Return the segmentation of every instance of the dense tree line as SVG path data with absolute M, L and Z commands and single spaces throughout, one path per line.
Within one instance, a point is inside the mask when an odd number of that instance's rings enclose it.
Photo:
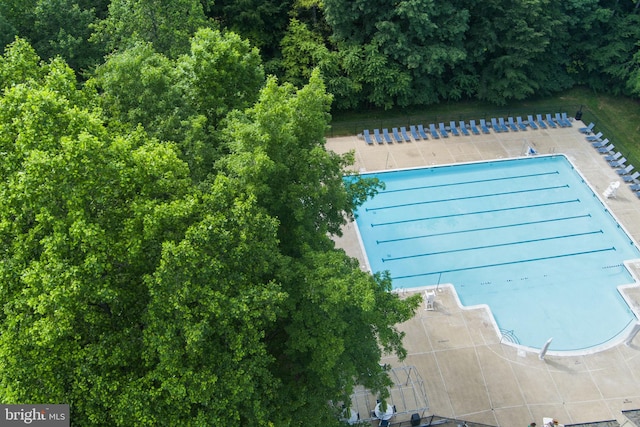
M 141 41 L 152 43 L 156 51 L 173 59 L 189 50 L 188 38 L 202 27 L 235 32 L 258 48 L 267 72 L 300 87 L 307 81 L 313 68 L 319 68 L 329 91 L 334 97 L 334 108 L 346 109 L 370 106 L 383 107 L 423 105 L 449 100 L 475 98 L 501 105 L 511 100 L 551 94 L 576 85 L 586 85 L 597 91 L 638 96 L 640 23 L 639 1 L 579 0 L 560 2 L 545 0 L 514 1 L 510 0 L 405 0 L 401 1 L 379 0 L 285 0 L 180 0 L 169 2 L 154 0 L 104 0 L 91 2 L 80 0 L 7 0 L 0 5 L 0 43 L 8 44 L 16 34 L 30 41 L 40 56 L 50 58 L 60 54 L 75 71 L 86 73 L 102 62 L 103 55 L 134 45 Z

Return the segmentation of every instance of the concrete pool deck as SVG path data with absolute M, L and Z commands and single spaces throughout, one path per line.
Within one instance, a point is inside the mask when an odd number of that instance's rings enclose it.
M 592 354 L 576 356 L 560 356 L 548 354 L 542 361 L 535 352 L 527 352 L 500 342 L 487 311 L 480 309 L 463 309 L 458 305 L 450 287 L 440 287 L 436 299 L 436 311 L 425 311 L 421 306 L 413 318 L 398 328 L 406 333 L 404 343 L 409 355 L 402 363 L 392 356 L 385 357 L 382 362 L 395 366 L 414 365 L 424 381 L 431 414 L 495 426 L 524 426 L 533 421 L 542 426 L 542 417 L 554 417 L 562 424 L 573 424 L 616 419 L 622 425 L 632 426 L 621 411 L 640 408 L 640 333 L 629 346 L 623 344 Z M 542 154 L 562 153 L 573 162 L 594 190 L 601 195 L 612 181 L 623 181 L 577 129 L 584 126 L 579 120 L 570 128 L 545 129 L 463 136 L 451 136 L 446 139 L 369 146 L 356 136 L 327 139 L 327 149 L 340 153 L 355 151 L 354 170 L 374 171 L 488 160 L 523 156 L 529 145 Z M 626 230 L 636 242 L 640 241 L 640 199 L 622 182 L 615 198 L 607 199 L 606 203 Z M 362 251 L 353 225 L 349 223 L 344 230 L 344 235 L 336 244 L 365 265 Z M 634 288 L 625 291 L 635 311 L 640 313 L 640 289 Z M 399 415 L 395 421 L 404 421 Z

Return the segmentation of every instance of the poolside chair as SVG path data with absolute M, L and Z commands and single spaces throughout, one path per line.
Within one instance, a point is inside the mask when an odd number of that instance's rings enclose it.
M 621 158 L 616 160 L 610 161 L 608 162 L 611 167 L 616 168 L 623 167 L 625 162 L 626 162 L 626 158 L 625 157 L 621 157 Z
M 468 129 L 467 129 L 464 121 L 460 121 L 459 123 L 461 132 L 466 136 L 469 136 L 470 134 Z
M 537 123 L 542 129 L 546 129 L 547 127 L 547 126 L 544 121 L 541 114 L 537 114 L 536 116 L 537 120 Z
M 634 167 L 633 165 L 627 165 L 625 168 L 621 169 L 619 169 L 616 171 L 618 175 L 624 176 L 630 174 Z
M 521 129 L 519 130 L 526 131 L 527 129 L 527 127 L 520 116 L 519 115 L 516 119 L 518 127 Z
M 439 125 L 439 129 L 440 133 L 444 138 L 448 138 L 448 133 L 443 122 L 440 122 Z
M 480 132 L 477 127 L 475 121 L 476 120 L 470 120 L 470 127 L 473 134 L 478 135 L 480 134 Z
M 507 127 L 505 123 L 504 118 L 500 117 L 499 119 L 498 117 L 498 122 L 500 127 L 501 127 L 502 132 L 508 132 L 509 129 Z
M 430 132 L 432 137 L 435 139 L 439 139 L 439 135 L 434 124 L 430 124 L 429 127 Z
M 561 114 L 561 118 L 564 122 L 567 128 L 568 127 L 572 127 L 571 119 L 568 117 L 566 112 L 564 112 Z
M 434 291 L 425 291 L 424 294 L 425 311 L 431 311 L 435 310 L 435 299 L 436 295 Z
M 608 137 L 607 139 L 600 141 L 596 141 L 591 143 L 594 148 L 597 148 L 602 147 L 610 143 Z
M 587 135 L 591 133 L 594 126 L 595 126 L 593 122 L 591 122 L 587 127 L 583 127 L 578 129 L 578 131 Z
M 614 148 L 615 148 L 613 144 L 609 144 L 609 145 L 603 147 L 597 148 L 597 151 L 602 154 L 605 154 L 613 152 Z
M 383 131 L 383 136 L 385 141 L 389 144 L 393 143 L 389 133 L 387 128 L 384 128 Z
M 633 173 L 634 174 L 623 176 L 623 181 L 628 183 L 631 182 L 636 182 L 637 178 L 640 177 L 640 172 L 638 171 L 637 171 Z
M 551 116 L 551 114 L 546 114 L 546 120 L 548 125 L 552 128 L 557 128 L 558 125 L 555 123 Z
M 480 125 L 483 133 L 488 134 L 490 133 L 489 129 L 486 123 L 485 119 L 480 119 Z M 499 131 L 497 130 L 493 129 L 496 131 Z
M 617 152 L 614 154 L 608 155 L 603 158 L 607 161 L 613 161 L 618 159 L 623 155 L 619 152 Z
M 422 124 L 418 125 L 418 131 L 421 137 L 426 140 L 428 139 L 427 134 L 424 129 L 423 126 L 424 125 L 420 125 Z
M 514 121 L 513 117 L 508 117 L 508 127 L 513 131 L 517 131 L 519 130 Z
M 401 135 L 403 138 L 405 142 L 411 142 L 411 140 L 407 133 L 407 131 L 405 127 L 401 127 L 400 129 Z
M 403 140 L 400 135 L 397 128 L 393 127 L 395 128 L 392 128 L 392 132 L 393 136 L 396 141 L 396 142 L 401 143 L 403 142 Z
M 528 118 L 527 116 L 529 126 L 534 130 L 536 130 L 538 129 L 538 125 L 535 122 L 532 115 L 528 115 Z
M 415 125 L 411 125 L 410 128 L 411 135 L 413 136 L 414 140 L 419 141 L 417 140 L 421 139 L 419 135 Z
M 381 135 L 380 134 L 379 129 L 375 128 L 377 129 L 374 129 L 374 137 L 378 144 L 383 144 L 383 140 Z
M 585 139 L 590 142 L 599 141 L 603 135 L 603 133 L 602 132 L 598 132 L 598 134 L 594 135 L 586 136 Z
M 633 184 L 632 184 L 628 187 L 633 191 L 640 191 L 640 183 L 635 183 Z
M 560 114 L 561 113 L 555 113 L 555 119 L 556 123 L 562 127 L 568 127 L 564 120 L 562 118 Z
M 450 125 L 451 133 L 453 133 L 454 136 L 460 136 L 460 134 L 457 128 L 456 129 L 456 125 L 455 121 L 450 121 Z
M 500 133 L 498 132 L 502 132 L 502 128 L 498 124 L 496 119 L 495 118 L 491 118 L 491 125 L 494 131 Z
M 368 129 L 363 130 L 363 134 L 365 142 L 369 145 L 373 145 L 373 141 L 370 134 Z

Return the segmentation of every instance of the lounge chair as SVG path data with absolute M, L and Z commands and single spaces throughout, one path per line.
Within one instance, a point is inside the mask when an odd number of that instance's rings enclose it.
M 555 113 L 555 119 L 556 123 L 562 127 L 568 127 L 564 120 L 561 117 L 560 113 Z
M 504 132 L 508 132 L 509 129 L 507 127 L 505 123 L 504 118 L 500 117 L 498 120 L 499 126 L 500 126 L 502 131 Z M 516 129 L 517 131 L 517 128 Z
M 534 130 L 537 130 L 538 128 L 538 126 L 535 121 L 532 115 L 528 115 L 528 118 L 527 116 L 529 126 Z
M 594 126 L 595 126 L 593 122 L 591 122 L 587 127 L 583 127 L 578 129 L 579 132 L 589 135 L 592 131 Z
M 426 140 L 428 139 L 427 134 L 424 129 L 423 126 L 424 125 L 420 125 L 422 124 L 418 125 L 418 131 L 421 137 Z
M 363 134 L 365 142 L 369 145 L 373 145 L 373 141 L 370 134 L 368 129 L 363 130 Z
M 640 183 L 635 183 L 633 184 L 632 184 L 628 187 L 633 191 L 640 191 Z
M 546 114 L 546 120 L 548 125 L 552 128 L 557 128 L 558 125 L 555 123 L 551 116 L 551 114 Z
M 418 141 L 418 140 L 422 138 L 419 135 L 415 125 L 411 125 L 410 128 L 411 135 L 413 136 L 414 140 Z
M 403 140 L 400 135 L 398 129 L 394 127 L 392 130 L 393 138 L 394 138 L 396 142 L 401 143 L 403 142 Z
M 473 134 L 478 135 L 480 134 L 480 132 L 477 127 L 475 121 L 476 120 L 470 120 L 470 127 Z
M 621 157 L 621 158 L 616 160 L 610 161 L 608 162 L 611 167 L 616 168 L 623 167 L 625 162 L 626 162 L 626 158 L 625 157 Z
M 389 133 L 387 128 L 384 128 L 383 131 L 383 136 L 385 141 L 389 144 L 393 143 Z
M 631 182 L 635 182 L 640 175 L 640 172 L 638 171 L 637 171 L 633 173 L 634 174 L 623 176 L 624 183 L 625 182 L 629 183 Z
M 459 121 L 459 123 L 460 131 L 461 131 L 463 135 L 468 136 L 470 135 L 470 133 L 466 126 L 465 122 L 463 121 Z
M 513 117 L 508 117 L 508 127 L 513 131 L 518 131 L 519 129 L 517 125 L 515 123 Z M 502 121 L 501 123 L 503 123 Z
M 430 132 L 432 137 L 435 139 L 439 139 L 440 136 L 439 135 L 434 124 L 430 124 L 429 127 Z
M 380 134 L 379 130 L 377 129 L 378 128 L 374 129 L 374 137 L 378 144 L 383 144 L 384 141 L 383 140 L 381 135 Z
M 615 148 L 613 144 L 609 144 L 609 145 L 601 147 L 597 149 L 599 153 L 603 154 L 612 153 Z
M 598 132 L 598 133 L 594 135 L 586 136 L 585 139 L 590 142 L 599 141 L 600 141 L 602 136 L 603 136 L 602 132 Z
M 546 129 L 547 127 L 547 126 L 544 121 L 541 114 L 537 114 L 536 116 L 537 120 L 537 124 L 543 129 Z
M 608 155 L 603 158 L 607 161 L 613 161 L 618 159 L 623 155 L 619 152 L 617 152 L 614 154 Z
M 596 141 L 591 143 L 594 148 L 599 148 L 609 144 L 609 139 L 607 138 L 604 140 L 600 141 Z
M 450 125 L 451 133 L 456 136 L 460 136 L 460 134 L 456 126 L 456 125 L 455 121 L 450 121 Z
M 491 125 L 494 131 L 497 132 L 502 132 L 502 129 L 495 118 L 492 118 L 491 121 Z
M 440 122 L 439 125 L 439 129 L 440 133 L 444 138 L 448 138 L 448 133 L 443 122 Z
M 634 167 L 633 165 L 627 165 L 627 166 L 621 169 L 619 169 L 616 171 L 618 175 L 624 176 L 630 174 Z
M 516 119 L 518 127 L 521 129 L 519 130 L 526 131 L 527 129 L 527 128 L 525 124 L 520 116 L 519 115 Z
M 566 112 L 563 112 L 561 115 L 561 117 L 564 122 L 567 128 L 568 127 L 572 127 L 572 123 L 570 118 L 568 117 Z
M 485 119 L 480 119 L 480 125 L 483 133 L 488 134 L 490 133 L 488 126 L 486 124 Z M 494 131 L 500 132 L 499 131 L 499 130 L 494 129 Z
M 405 126 L 400 128 L 401 135 L 403 138 L 405 142 L 411 142 L 411 140 L 407 133 Z

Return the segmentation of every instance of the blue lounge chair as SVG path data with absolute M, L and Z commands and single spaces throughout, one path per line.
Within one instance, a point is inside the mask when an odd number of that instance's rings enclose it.
M 603 136 L 602 132 L 598 132 L 598 133 L 594 135 L 586 136 L 585 139 L 590 142 L 600 141 L 602 136 Z
M 640 191 L 640 183 L 634 183 L 629 186 L 632 191 Z
M 608 143 L 609 145 L 609 140 L 607 137 L 607 139 L 600 141 L 596 141 L 591 143 L 594 148 L 599 148 L 607 145 Z
M 559 113 L 555 113 L 555 120 L 558 125 L 560 125 L 560 127 L 568 127 L 567 125 L 561 117 Z
M 393 143 L 389 133 L 387 128 L 384 128 L 383 131 L 383 136 L 385 141 L 389 144 Z
M 547 126 L 542 118 L 542 116 L 541 114 L 537 114 L 536 116 L 537 120 L 537 123 L 542 129 L 546 129 L 547 127 Z
M 426 140 L 428 139 L 427 134 L 424 129 L 423 126 L 424 125 L 420 125 L 422 124 L 418 125 L 418 131 L 421 137 Z
M 497 120 L 494 118 L 492 118 L 491 121 L 491 125 L 494 131 L 497 132 L 502 132 L 502 128 L 498 125 Z
M 605 160 L 609 162 L 609 161 L 613 161 L 618 159 L 623 155 L 619 152 L 617 152 L 614 154 L 608 155 L 604 157 Z
M 623 167 L 625 162 L 626 162 L 626 158 L 624 157 L 620 157 L 622 158 L 612 161 L 610 161 L 608 162 L 611 167 L 616 168 Z
M 568 127 L 572 127 L 572 123 L 570 118 L 568 117 L 566 112 L 563 112 L 561 115 L 561 117 L 564 122 L 567 128 Z
M 546 120 L 548 125 L 552 128 L 557 128 L 558 125 L 555 123 L 551 116 L 551 114 L 546 114 Z
M 533 130 L 537 130 L 538 128 L 538 126 L 535 122 L 532 115 L 528 115 L 528 124 Z
M 498 117 L 498 123 L 500 127 L 502 132 L 508 132 L 509 129 L 507 127 L 505 123 L 504 118 L 500 117 L 499 119 Z
M 455 121 L 450 121 L 450 127 L 451 133 L 455 136 L 460 136 L 460 134 L 456 126 L 456 125 Z
M 466 127 L 466 125 L 464 121 L 460 121 L 459 123 L 461 132 L 466 136 L 468 136 L 470 135 L 469 131 Z
M 439 135 L 434 124 L 430 124 L 429 127 L 430 132 L 432 137 L 435 139 L 439 139 Z
M 587 135 L 591 133 L 595 125 L 592 121 L 587 127 L 583 127 L 578 129 L 578 131 Z
M 397 128 L 393 127 L 395 128 L 392 128 L 392 133 L 394 138 L 397 143 L 402 143 L 403 141 L 403 140 L 400 135 Z
M 604 154 L 612 153 L 615 148 L 613 144 L 609 144 L 608 146 L 604 146 L 597 149 L 599 153 Z
M 513 117 L 508 117 L 508 128 L 512 130 L 513 131 L 517 131 L 519 130 L 518 127 L 515 123 Z M 501 124 L 505 122 L 500 122 Z
M 525 131 L 527 130 L 527 128 L 526 124 L 525 124 L 520 116 L 518 116 L 516 120 L 517 120 L 517 124 L 520 129 L 520 130 Z
M 478 135 L 480 134 L 480 132 L 477 127 L 475 121 L 476 120 L 470 120 L 470 127 L 473 134 Z
M 379 130 L 377 128 L 375 129 L 374 130 L 374 137 L 378 144 L 383 144 L 383 140 L 381 135 L 380 134 Z
M 485 119 L 480 119 L 480 125 L 483 133 L 488 134 L 490 133 L 489 129 L 485 121 Z M 499 132 L 499 130 L 496 130 L 494 127 L 494 131 Z
M 636 182 L 637 178 L 640 177 L 640 172 L 637 171 L 633 173 L 634 174 L 623 176 L 623 181 L 628 183 L 631 182 Z
M 418 141 L 418 140 L 422 138 L 419 135 L 415 125 L 411 125 L 410 128 L 411 135 L 413 136 L 414 140 Z
M 363 133 L 364 138 L 365 142 L 369 145 L 372 145 L 373 143 L 373 139 L 372 141 L 371 136 L 368 129 L 365 129 Z
M 440 133 L 444 138 L 448 138 L 448 133 L 443 122 L 440 122 L 439 125 L 439 129 Z
M 633 165 L 627 165 L 625 168 L 619 169 L 616 171 L 618 175 L 624 176 L 630 174 L 634 167 Z
M 405 142 L 411 142 L 411 140 L 407 133 L 405 126 L 400 128 L 401 135 L 403 138 Z

